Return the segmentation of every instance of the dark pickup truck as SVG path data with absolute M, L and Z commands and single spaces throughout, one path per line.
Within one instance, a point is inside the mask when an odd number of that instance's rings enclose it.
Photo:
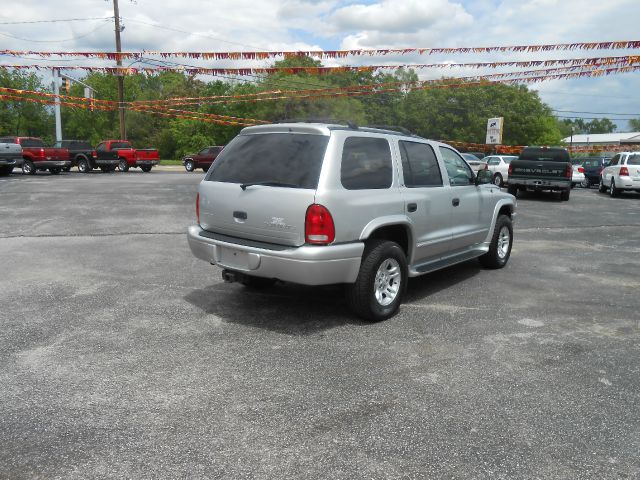
M 508 172 L 508 193 L 516 196 L 519 191 L 533 190 L 538 191 L 560 191 L 562 201 L 569 201 L 572 182 L 573 169 L 570 156 L 566 149 L 557 147 L 525 147 L 517 159 L 511 161 Z
M 46 147 L 41 139 L 30 137 L 1 137 L 0 143 L 14 143 L 22 146 L 22 155 L 23 159 L 22 166 L 23 173 L 33 175 L 38 170 L 49 170 L 51 174 L 59 174 L 63 168 L 70 167 L 69 151 L 65 148 Z
M 55 143 L 54 147 L 68 149 L 71 164 L 66 171 L 70 170 L 73 166 L 77 167 L 79 172 L 83 173 L 87 173 L 95 169 L 99 168 L 104 172 L 110 172 L 115 170 L 118 165 L 118 156 L 116 152 L 109 152 L 100 147 L 105 144 L 100 144 L 95 150 L 89 142 L 81 140 L 63 140 Z

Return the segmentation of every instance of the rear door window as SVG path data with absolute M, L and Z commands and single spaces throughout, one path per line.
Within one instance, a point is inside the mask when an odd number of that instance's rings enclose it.
M 313 189 L 317 188 L 323 160 L 329 139 L 329 136 L 289 133 L 269 133 L 265 134 L 238 135 L 220 152 L 205 180 L 218 182 L 248 184 L 253 183 L 269 183 L 296 188 Z
M 44 147 L 44 144 L 42 140 L 38 139 L 22 139 L 21 142 L 21 146 L 29 148 L 30 147 L 40 148 Z
M 440 146 L 440 150 L 450 181 L 450 186 L 458 186 L 469 185 L 473 183 L 474 176 L 472 171 L 465 161 L 463 160 L 461 156 L 451 149 Z
M 442 178 L 439 166 L 433 148 L 429 145 L 421 143 L 404 141 L 399 142 L 402 161 L 404 182 L 406 187 L 426 187 L 443 186 Z
M 487 159 L 487 164 L 490 165 L 498 165 L 500 164 L 500 160 L 499 158 L 489 157 L 488 161 Z
M 341 166 L 341 182 L 344 188 L 349 190 L 372 189 L 385 189 L 390 188 L 392 181 L 392 163 L 390 146 L 388 141 L 382 138 L 368 137 L 349 137 L 344 141 Z

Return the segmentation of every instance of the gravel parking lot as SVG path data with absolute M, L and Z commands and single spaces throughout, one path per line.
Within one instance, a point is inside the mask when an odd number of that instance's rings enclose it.
M 640 468 L 640 194 L 628 194 L 615 199 L 591 190 L 575 189 L 568 203 L 546 195 L 528 195 L 519 199 L 513 254 L 505 270 L 482 270 L 476 260 L 411 281 L 407 300 L 396 317 L 380 324 L 364 324 L 348 312 L 339 287 L 315 288 L 281 285 L 260 294 L 220 280 L 220 269 L 193 258 L 187 246 L 185 230 L 194 220 L 195 190 L 202 174 L 128 172 L 0 177 L 0 478 L 377 478 L 595 478 L 639 478 Z

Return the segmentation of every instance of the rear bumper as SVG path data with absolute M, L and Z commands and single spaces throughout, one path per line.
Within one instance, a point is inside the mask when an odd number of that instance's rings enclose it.
M 529 189 L 544 190 L 562 190 L 569 189 L 572 184 L 572 180 L 540 179 L 520 178 L 511 176 L 509 179 L 509 185 L 523 186 Z
M 274 278 L 284 281 L 307 285 L 324 285 L 355 282 L 360 266 L 364 246 L 362 242 L 325 246 L 311 246 L 307 245 L 274 250 L 214 239 L 201 235 L 204 231 L 201 227 L 195 225 L 188 228 L 187 238 L 192 253 L 198 258 L 223 268 L 259 277 Z
M 640 178 L 638 178 L 627 176 L 614 176 L 613 178 L 616 184 L 616 187 L 620 189 L 640 191 Z
M 5 167 L 9 166 L 10 167 L 18 167 L 22 165 L 23 158 L 0 158 L 0 166 Z
M 153 166 L 158 165 L 160 161 L 158 160 L 136 160 L 133 166 L 137 167 L 146 166 Z

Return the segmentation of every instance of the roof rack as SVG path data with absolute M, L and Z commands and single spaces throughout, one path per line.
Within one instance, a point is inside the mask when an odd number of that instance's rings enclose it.
M 337 119 L 327 118 L 310 117 L 306 118 L 291 118 L 279 119 L 273 122 L 278 124 L 283 123 L 320 123 L 329 124 L 346 125 L 350 128 L 354 129 L 358 129 L 358 125 L 354 122 Z
M 409 136 L 418 136 L 414 133 L 404 127 L 400 126 L 386 125 L 367 125 L 366 128 L 373 128 L 392 132 L 399 133 Z

